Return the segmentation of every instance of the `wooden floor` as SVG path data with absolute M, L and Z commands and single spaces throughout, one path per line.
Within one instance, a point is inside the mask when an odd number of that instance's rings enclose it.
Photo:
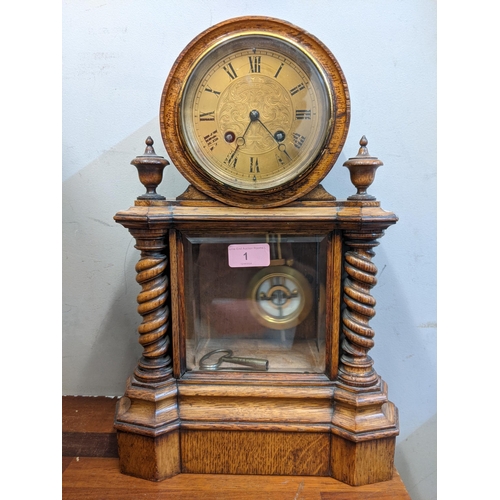
M 62 500 L 132 500 L 144 498 L 151 500 L 161 499 L 176 500 L 213 500 L 217 499 L 242 500 L 384 500 L 392 499 L 411 500 L 397 472 L 391 481 L 358 487 L 352 487 L 330 478 L 314 477 L 217 475 L 181 474 L 160 483 L 155 483 L 119 474 L 116 434 L 113 428 L 114 410 L 117 399 L 98 397 L 67 397 L 63 398 Z

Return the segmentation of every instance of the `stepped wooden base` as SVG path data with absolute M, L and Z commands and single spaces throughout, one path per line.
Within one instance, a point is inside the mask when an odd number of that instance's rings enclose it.
M 331 453 L 332 477 L 343 482 L 353 486 L 357 486 L 391 480 L 393 475 L 395 444 L 396 438 L 387 438 L 358 442 L 354 442 L 332 434 Z
M 411 500 L 396 470 L 391 480 L 363 486 L 353 487 L 329 477 L 313 476 L 298 476 L 262 475 L 257 478 L 251 475 L 199 474 L 179 474 L 164 481 L 148 481 L 120 473 L 116 442 L 116 432 L 113 428 L 116 399 L 101 397 L 77 397 L 67 396 L 62 398 L 63 421 L 62 500 L 76 500 L 104 498 L 108 500 L 123 500 L 127 498 L 167 498 L 171 500 L 199 499 L 214 500 L 222 498 L 244 500 L 281 500 L 285 498 L 329 499 L 376 500 L 399 499 Z M 108 446 L 110 442 L 114 443 L 113 447 Z
M 395 440 L 398 430 L 396 408 L 387 399 L 387 387 L 382 380 L 374 391 L 360 392 L 334 386 L 324 376 L 314 376 L 309 385 L 275 385 L 249 380 L 252 375 L 241 381 L 215 385 L 207 374 L 207 380 L 187 380 L 176 384 L 170 381 L 154 387 L 144 387 L 134 380 L 129 381 L 126 394 L 117 404 L 115 426 L 117 430 L 120 470 L 125 474 L 159 482 L 180 473 L 209 474 L 328 476 L 354 486 L 390 480 L 393 475 Z
M 272 475 L 329 476 L 330 435 L 326 433 L 260 432 L 254 431 L 203 431 L 183 430 L 170 432 L 158 437 L 152 437 L 118 431 L 118 450 L 120 462 L 120 471 L 125 474 L 152 481 L 161 481 L 180 473 L 215 474 Z
M 395 438 L 387 438 L 356 442 L 328 433 L 228 431 L 175 430 L 157 437 L 153 437 L 118 431 L 118 446 L 121 473 L 153 481 L 161 481 L 180 473 L 213 474 L 274 475 L 329 476 L 353 486 L 392 480 L 394 464 Z
M 181 473 L 180 466 L 179 432 L 176 430 L 157 437 L 144 436 L 139 434 L 117 431 L 118 445 L 118 451 L 120 459 L 120 471 L 125 474 L 153 481 L 160 481 Z
M 120 460 L 120 469 L 122 473 L 152 481 L 160 481 L 180 473 L 180 454 L 179 431 L 177 404 L 177 389 L 175 381 L 171 379 L 158 384 L 145 384 L 132 377 L 127 382 L 126 394 L 117 402 L 115 417 L 115 428 L 117 432 L 118 452 Z
M 378 383 L 370 390 L 366 391 L 353 389 L 339 384 L 335 390 L 334 399 L 334 409 L 332 423 L 332 438 L 331 449 L 332 477 L 348 484 L 356 486 L 390 480 L 393 472 L 396 435 L 399 433 L 398 416 L 397 408 L 388 400 L 387 385 L 382 379 L 378 378 Z

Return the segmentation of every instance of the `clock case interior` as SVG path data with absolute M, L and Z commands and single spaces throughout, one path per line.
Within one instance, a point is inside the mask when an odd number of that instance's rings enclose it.
M 206 369 L 205 364 L 199 360 L 214 350 L 229 349 L 236 355 L 267 360 L 266 372 L 321 373 L 325 372 L 325 355 L 326 309 L 325 304 L 326 254 L 328 246 L 328 235 L 298 234 L 276 236 L 254 233 L 247 235 L 238 233 L 224 236 L 195 235 L 184 235 L 186 302 L 186 371 L 191 372 Z M 266 244 L 266 250 L 275 256 L 266 267 L 247 267 L 244 259 L 233 267 L 228 265 L 228 248 L 233 245 L 246 250 L 245 256 L 261 243 Z M 223 370 L 239 369 L 237 365 L 226 361 L 216 369 Z

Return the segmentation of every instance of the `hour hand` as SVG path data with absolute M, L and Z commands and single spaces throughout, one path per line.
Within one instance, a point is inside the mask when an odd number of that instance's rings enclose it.
M 242 135 L 237 137 L 232 131 L 227 131 L 224 136 L 226 142 L 230 143 L 234 142 L 236 143 L 236 147 L 231 156 L 229 161 L 231 161 L 239 148 L 245 145 L 245 137 L 253 121 L 255 121 L 255 117 L 252 117 L 252 113 L 257 113 L 257 118 L 259 113 L 254 110 L 250 114 L 250 120 L 244 131 Z

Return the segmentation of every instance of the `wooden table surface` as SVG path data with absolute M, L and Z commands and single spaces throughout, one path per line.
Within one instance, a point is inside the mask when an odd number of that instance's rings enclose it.
M 113 426 L 116 398 L 92 397 L 67 397 L 63 398 L 62 500 L 128 500 L 144 498 L 148 499 L 191 500 L 239 499 L 244 500 L 364 500 L 383 500 L 392 499 L 411 500 L 396 470 L 391 481 L 356 487 L 350 486 L 328 477 L 282 476 L 205 475 L 201 474 L 181 474 L 159 483 L 151 482 L 120 474 L 118 465 L 116 436 Z

